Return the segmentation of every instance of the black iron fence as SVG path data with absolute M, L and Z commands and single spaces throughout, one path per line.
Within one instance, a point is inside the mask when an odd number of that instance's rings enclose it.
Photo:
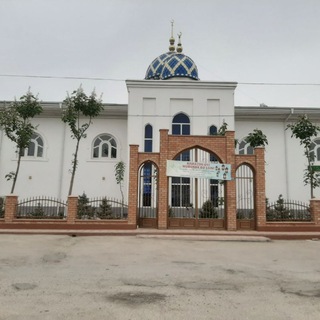
M 301 201 L 287 200 L 283 199 L 281 195 L 280 195 L 277 201 L 270 203 L 267 202 L 266 209 L 266 220 L 269 221 L 311 221 L 311 216 L 310 207 L 308 203 L 300 202 Z
M 117 199 L 105 197 L 94 198 L 90 199 L 84 194 L 81 196 L 79 196 L 78 202 L 78 206 L 77 219 L 91 219 L 95 220 L 108 219 L 127 219 L 128 215 L 128 205 L 122 201 Z
M 5 199 L 4 197 L 0 197 L 0 218 L 4 218 L 5 208 Z
M 254 183 L 253 172 L 251 168 L 247 165 L 243 164 L 237 169 L 236 174 L 236 188 L 237 210 L 237 220 L 252 220 L 255 218 L 254 209 Z
M 66 218 L 67 212 L 66 202 L 52 197 L 33 197 L 25 199 L 18 202 L 17 206 L 16 215 L 17 218 L 30 219 L 62 219 Z

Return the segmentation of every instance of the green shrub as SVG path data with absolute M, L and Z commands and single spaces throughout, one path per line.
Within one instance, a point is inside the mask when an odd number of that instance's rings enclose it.
M 213 202 L 210 200 L 208 200 L 203 203 L 202 208 L 200 211 L 200 213 L 199 217 L 202 218 L 218 218 L 218 214 L 216 208 L 215 209 Z

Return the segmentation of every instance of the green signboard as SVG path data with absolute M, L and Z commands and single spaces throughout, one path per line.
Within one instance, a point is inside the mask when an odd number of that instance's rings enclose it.
M 320 172 L 320 165 L 313 165 L 312 167 L 311 165 L 312 171 L 316 172 Z

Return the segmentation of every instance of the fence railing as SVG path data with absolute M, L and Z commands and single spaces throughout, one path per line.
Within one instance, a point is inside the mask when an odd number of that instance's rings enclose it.
M 5 199 L 4 197 L 0 197 L 0 218 L 4 218 L 5 208 Z
M 104 197 L 94 198 L 90 199 L 86 197 L 80 196 L 78 200 L 78 206 L 77 219 L 92 219 L 96 220 L 107 219 L 127 219 L 128 215 L 128 205 L 120 200 L 112 198 Z
M 16 215 L 17 218 L 26 219 L 62 219 L 66 218 L 67 213 L 66 206 L 66 202 L 55 198 L 49 197 L 33 197 L 25 199 L 18 202 L 17 206 Z
M 266 220 L 269 221 L 311 221 L 311 213 L 309 204 L 303 202 L 291 200 L 286 200 L 279 198 L 278 200 L 272 203 L 267 203 L 266 210 Z

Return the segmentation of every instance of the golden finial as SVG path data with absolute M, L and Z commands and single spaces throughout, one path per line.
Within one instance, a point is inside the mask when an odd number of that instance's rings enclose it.
M 171 20 L 171 37 L 169 41 L 170 42 L 169 51 L 171 52 L 175 51 L 175 45 L 174 47 L 175 40 L 173 36 L 173 30 L 174 20 Z
M 181 31 L 178 35 L 179 41 L 177 47 L 177 52 L 180 53 L 183 51 L 182 44 L 181 43 L 181 39 L 182 33 Z

